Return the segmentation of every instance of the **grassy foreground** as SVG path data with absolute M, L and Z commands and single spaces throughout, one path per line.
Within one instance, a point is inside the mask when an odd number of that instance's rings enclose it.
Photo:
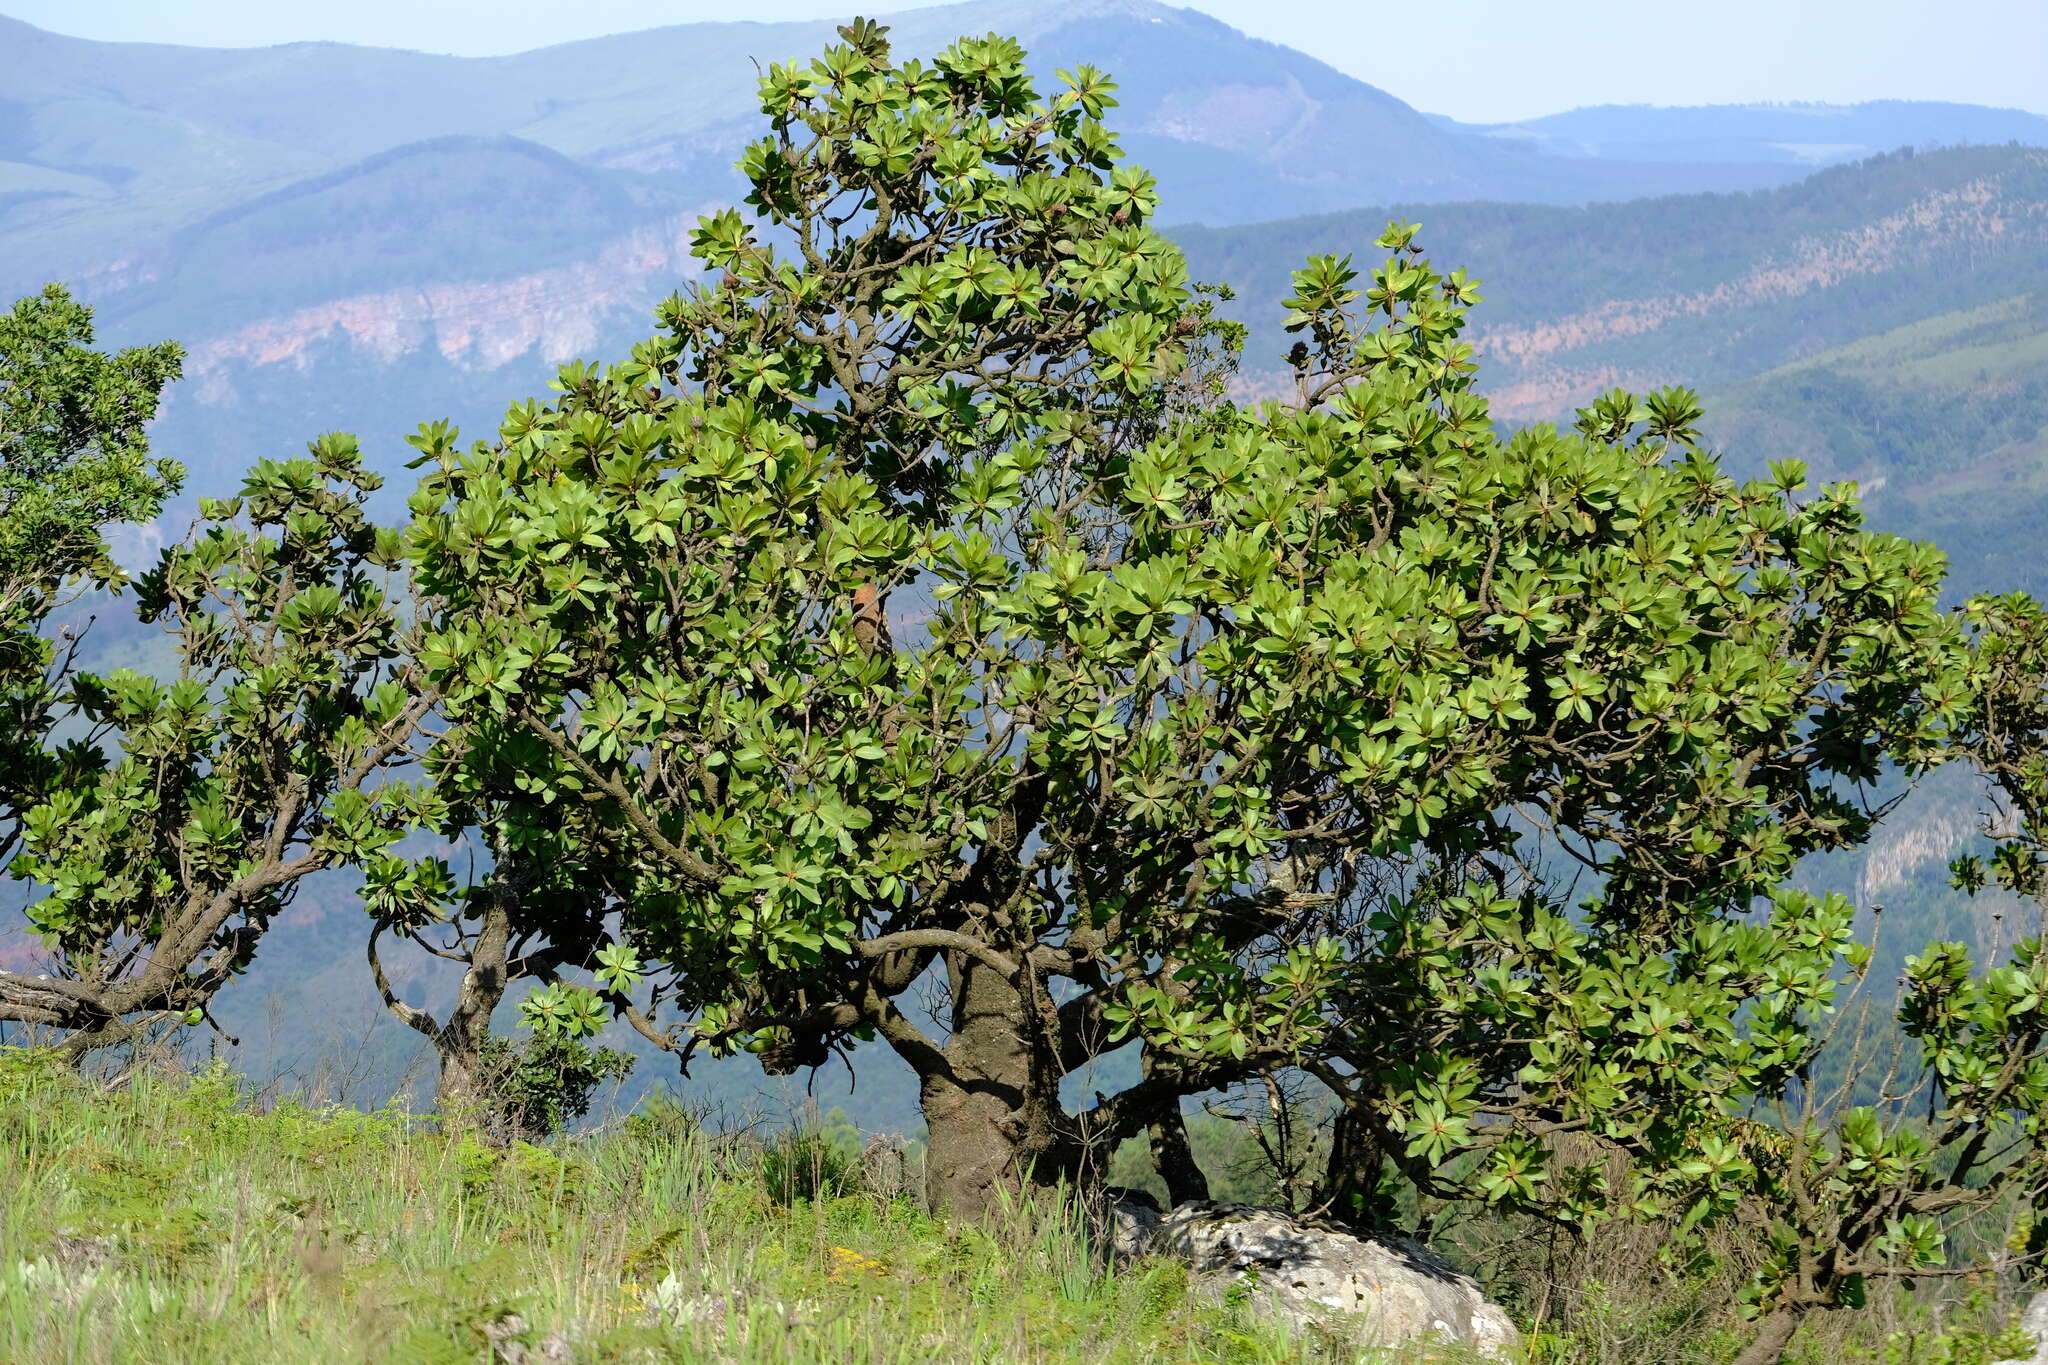
M 919 1211 L 900 1158 L 861 1161 L 845 1136 L 714 1136 L 679 1108 L 656 1104 L 585 1137 L 497 1150 L 404 1111 L 252 1103 L 224 1066 L 186 1076 L 141 1070 L 112 1088 L 0 1048 L 0 1365 L 58 1362 L 479 1362 L 542 1365 L 611 1361 L 812 1362 L 1040 1361 L 1234 1363 L 1360 1359 L 1334 1342 L 1290 1339 L 1241 1303 L 1191 1291 L 1185 1268 L 1167 1260 L 1111 1265 L 1067 1210 L 1021 1207 L 989 1229 L 945 1227 Z M 1527 1230 L 1501 1226 L 1456 1248 L 1530 1329 L 1528 1365 L 1714 1365 L 1739 1349 L 1730 1273 L 1672 1277 L 1643 1252 L 1656 1230 L 1583 1250 L 1532 1294 Z M 1884 1365 L 1978 1365 L 2002 1357 L 2011 1304 L 1976 1292 L 1933 1303 L 1903 1298 L 1863 1315 L 1812 1324 L 1787 1359 Z M 1455 1351 L 1417 1348 L 1388 1359 L 1464 1362 Z
M 846 1155 L 814 1140 L 770 1143 L 706 1136 L 677 1110 L 635 1115 L 598 1137 L 495 1151 L 395 1109 L 371 1113 L 282 1102 L 258 1112 L 223 1068 L 184 1078 L 138 1075 L 115 1091 L 0 1052 L 0 1362 L 279 1362 L 834 1361 L 1281 1361 L 1319 1358 L 1319 1344 L 1291 1342 L 1230 1305 L 1197 1301 L 1176 1263 L 1111 1268 L 1093 1252 L 1074 1218 L 1024 1209 L 993 1230 L 945 1228 L 918 1211 L 909 1195 L 848 1179 Z

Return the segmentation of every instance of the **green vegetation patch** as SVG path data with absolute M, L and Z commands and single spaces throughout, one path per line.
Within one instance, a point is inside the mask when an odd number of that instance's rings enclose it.
M 870 1187 L 834 1130 L 767 1141 L 714 1137 L 659 1113 L 571 1143 L 492 1149 L 395 1108 L 367 1112 L 286 1102 L 258 1110 L 221 1065 L 188 1079 L 136 1075 L 114 1091 L 17 1051 L 0 1061 L 0 1360 L 267 1362 L 552 1360 L 891 1361 L 1276 1361 L 1319 1358 L 1319 1343 L 1294 1343 L 1235 1308 L 1190 1294 L 1186 1269 L 1170 1262 L 1111 1268 L 1070 1215 L 1020 1208 L 991 1227 L 945 1228 L 900 1194 Z M 789 1186 L 815 1159 L 830 1172 L 809 1198 Z

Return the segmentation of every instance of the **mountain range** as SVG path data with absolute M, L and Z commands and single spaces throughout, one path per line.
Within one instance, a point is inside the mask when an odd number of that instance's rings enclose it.
M 1472 333 L 1494 414 L 1513 421 L 1554 420 L 1606 389 L 1686 384 L 1704 392 L 1708 435 L 1737 471 L 1758 473 L 1770 459 L 1805 458 L 1817 478 L 1858 480 L 1875 523 L 1940 542 L 1951 553 L 1957 590 L 2048 587 L 2048 377 L 2048 150 L 2000 145 L 1897 153 L 1821 171 L 1791 185 L 1736 195 L 1695 195 L 1586 206 L 1451 204 L 1396 206 L 1392 215 L 1424 222 L 1422 241 L 1439 263 L 1466 265 L 1482 282 Z M 1177 232 L 1196 277 L 1230 280 L 1239 292 L 1231 309 L 1252 327 L 1250 365 L 1271 367 L 1287 342 L 1277 327 L 1292 267 L 1310 254 L 1360 252 L 1391 211 L 1375 208 L 1267 224 Z
M 1847 106 L 1811 102 L 1716 106 L 1599 105 L 1511 124 L 1466 124 L 1441 116 L 1429 116 L 1441 127 L 1521 145 L 1551 156 L 1623 161 L 1758 164 L 1783 163 L 1811 168 L 1857 160 L 1903 148 L 2048 143 L 2048 117 L 2027 111 L 1942 102 L 1883 100 Z
M 0 18 L 0 292 L 19 294 L 59 277 L 95 305 L 107 341 L 181 338 L 193 360 L 162 426 L 203 485 L 334 425 L 386 442 L 429 415 L 484 422 L 571 357 L 615 352 L 647 329 L 649 307 L 690 271 L 686 237 L 699 211 L 739 195 L 730 160 L 756 128 L 755 63 L 810 54 L 834 40 L 831 23 L 701 23 L 478 60 L 319 43 L 229 51 L 79 40 Z M 1162 178 L 1165 221 L 1180 223 L 1199 275 L 1236 282 L 1252 321 L 1270 320 L 1288 269 L 1305 250 L 1360 250 L 1388 215 L 1422 218 L 1438 260 L 1467 265 L 1490 286 L 1476 321 L 1498 410 L 1519 420 L 1554 416 L 1606 383 L 1685 378 L 1717 391 L 1869 336 L 2028 291 L 2039 259 L 2039 167 L 2009 142 L 2048 145 L 2048 119 L 2021 112 L 1932 103 L 1675 109 L 1599 106 L 1500 128 L 1435 118 L 1299 52 L 1249 38 L 1199 13 L 1140 0 L 976 1 L 890 17 L 899 51 L 933 52 L 961 33 L 1013 32 L 1041 71 L 1094 62 L 1122 82 L 1114 118 L 1128 151 Z M 1845 165 L 1808 180 L 1817 162 L 1902 147 L 1966 148 Z M 1869 461 L 1800 439 L 1841 469 L 1871 477 Z M 1252 367 L 1275 363 L 1262 333 Z
M 1303 53 L 1251 39 L 1199 13 L 1139 0 L 976 1 L 889 17 L 899 53 L 931 54 L 960 34 L 1013 33 L 1041 71 L 1094 63 L 1121 81 L 1112 121 L 1131 157 L 1160 177 L 1168 227 L 1199 279 L 1231 281 L 1250 331 L 1246 391 L 1277 390 L 1289 270 L 1315 251 L 1375 259 L 1371 241 L 1389 217 L 1421 222 L 1432 260 L 1483 280 L 1471 333 L 1496 415 L 1512 423 L 1556 420 L 1602 389 L 1688 383 L 1705 393 L 1709 435 L 1739 471 L 1798 455 L 1822 477 L 1860 480 L 1877 524 L 1938 539 L 1954 558 L 1956 590 L 2048 586 L 2048 285 L 2048 119 L 2018 111 L 1914 102 L 1667 109 L 1599 105 L 1513 125 L 1471 125 L 1424 113 Z M 253 458 L 286 454 L 320 431 L 352 429 L 391 475 L 390 513 L 405 493 L 403 433 L 446 416 L 476 431 L 572 358 L 615 356 L 652 328 L 651 307 L 692 271 L 687 238 L 697 214 L 742 193 L 729 162 L 759 127 L 754 63 L 802 57 L 834 42 L 833 24 L 691 24 L 482 60 L 326 44 L 215 50 L 74 40 L 0 16 L 0 298 L 61 278 L 95 307 L 107 344 L 178 337 L 191 359 L 154 433 L 158 449 L 187 463 L 192 495 L 226 492 Z M 340 1030 L 397 1031 L 364 992 L 353 890 L 331 879 L 310 889 L 243 990 L 222 997 L 231 1028 L 261 1048 L 272 999 L 313 1006 Z M 1851 876 L 1916 896 L 1929 923 L 1968 919 L 1937 883 L 1940 854 L 1969 830 L 1953 799 L 1888 833 Z M 885 1069 L 862 1072 L 863 1095 L 834 1092 L 867 1123 L 895 1123 L 911 1102 Z M 101 627 L 101 661 L 149 662 L 145 636 Z M 431 1000 L 447 988 L 425 960 L 396 967 L 407 993 Z M 132 558 L 184 523 L 183 506 L 128 538 Z M 254 1069 L 288 1071 L 310 1047 L 293 1037 Z M 0 928 L 0 956 L 19 961 L 23 945 Z
M 0 17 L 0 235 L 18 244 L 7 259 L 78 274 L 115 265 L 144 272 L 178 250 L 172 235 L 207 225 L 228 207 L 412 144 L 458 137 L 516 137 L 593 168 L 636 174 L 696 196 L 730 191 L 729 162 L 756 128 L 755 63 L 810 55 L 833 41 L 832 23 L 698 23 L 574 43 L 507 57 L 462 58 L 314 43 L 238 51 L 73 40 Z M 1302 53 L 1251 39 L 1204 15 L 1142 0 L 977 1 L 892 16 L 900 49 L 932 53 L 962 33 L 1010 32 L 1030 47 L 1042 72 L 1092 62 L 1118 76 L 1126 149 L 1161 176 L 1178 217 L 1225 223 L 1399 199 L 1503 199 L 1566 202 L 1778 183 L 1800 171 L 1771 157 L 1545 158 L 1511 138 L 1446 126 Z

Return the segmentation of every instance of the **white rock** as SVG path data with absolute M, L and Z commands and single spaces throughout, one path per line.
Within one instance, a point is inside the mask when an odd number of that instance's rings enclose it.
M 1354 1338 L 1361 1347 L 1390 1348 L 1434 1338 L 1463 1346 L 1489 1358 L 1504 1358 L 1519 1344 L 1519 1333 L 1503 1309 L 1488 1301 L 1472 1279 L 1416 1242 L 1397 1238 L 1367 1239 L 1272 1208 L 1199 1202 L 1184 1204 L 1163 1215 L 1141 1205 L 1124 1203 L 1114 1208 L 1114 1244 L 1122 1253 L 1172 1256 L 1190 1263 L 1202 1288 L 1214 1292 L 1247 1283 L 1272 1315 L 1298 1331 L 1312 1328 Z
M 2002 1365 L 2048 1365 L 2048 1291 L 2043 1291 L 2035 1296 L 2020 1318 L 2020 1326 L 2033 1335 L 2036 1345 L 2033 1354 L 2024 1358 L 1999 1363 Z
M 1110 1220 L 1109 1229 L 1111 1246 L 1118 1257 L 1133 1258 L 1147 1254 L 1147 1241 L 1160 1223 L 1162 1215 L 1149 1196 L 1141 1193 L 1135 1197 L 1126 1197 L 1126 1191 L 1113 1191 L 1116 1197 L 1109 1209 Z

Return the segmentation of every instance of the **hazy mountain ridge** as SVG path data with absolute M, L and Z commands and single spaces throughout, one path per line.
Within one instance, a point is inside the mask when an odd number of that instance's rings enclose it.
M 730 187 L 725 165 L 756 128 L 754 61 L 801 58 L 833 40 L 832 23 L 697 23 L 577 42 L 504 57 L 470 59 L 318 42 L 229 51 L 65 38 L 0 15 L 0 233 L 75 275 L 131 236 L 204 219 L 229 203 L 426 138 L 515 136 L 595 166 L 680 175 L 699 193 Z M 1818 112 L 1808 109 L 1576 110 L 1512 126 L 1465 125 L 1421 114 L 1388 94 L 1294 50 L 1249 38 L 1202 14 L 1141 0 L 1072 0 L 1029 6 L 1006 0 L 975 2 L 888 16 L 903 51 L 933 52 L 962 33 L 1012 32 L 1034 51 L 1040 71 L 1092 61 L 1122 82 L 1120 124 L 1141 159 L 1155 163 L 1184 216 L 1223 223 L 1389 200 L 1504 199 L 1568 202 L 1783 184 L 1815 157 L 1786 151 L 1814 123 L 1838 160 L 1901 145 L 2047 139 L 2048 119 L 2007 111 L 1897 102 Z
M 69 279 L 96 307 L 109 342 L 178 336 L 193 350 L 193 381 L 173 398 L 164 436 L 206 435 L 206 465 L 229 478 L 246 456 L 300 440 L 319 413 L 403 431 L 422 415 L 492 416 L 480 381 L 499 368 L 503 398 L 540 388 L 561 359 L 616 350 L 646 331 L 650 306 L 688 271 L 683 237 L 695 212 L 739 193 L 726 159 L 758 126 L 752 56 L 813 52 L 833 39 L 832 24 L 699 23 L 478 60 L 320 44 L 223 51 L 71 40 L 0 17 L 0 288 L 22 293 L 50 277 Z M 1501 412 L 1542 417 L 1612 383 L 1735 380 L 1835 344 L 1947 310 L 1908 289 L 1905 302 L 1849 330 L 1792 315 L 1838 304 L 1855 280 L 1891 280 L 1934 259 L 1945 241 L 2009 264 L 2036 247 L 2029 220 L 2001 239 L 2006 191 L 1933 178 L 1918 202 L 1895 193 L 1900 162 L 1758 193 L 1573 208 L 1447 203 L 1398 210 L 1425 219 L 1439 260 L 1468 264 L 1491 285 L 1477 322 Z M 891 17 L 901 51 L 934 51 L 962 32 L 1016 32 L 1042 71 L 1091 61 L 1122 81 L 1116 122 L 1131 153 L 1163 176 L 1166 219 L 1269 217 L 1304 207 L 1498 197 L 1559 200 L 1695 184 L 1751 184 L 1754 165 L 1676 160 L 1653 166 L 1549 155 L 1450 127 L 1301 53 L 1248 38 L 1209 17 L 1141 0 L 979 1 Z M 1247 315 L 1263 325 L 1303 249 L 1359 249 L 1390 210 L 1334 215 L 1322 226 L 1242 227 L 1242 249 L 1213 252 L 1214 232 L 1185 231 L 1201 277 L 1231 279 L 1247 289 Z M 1589 137 L 1626 113 L 1593 109 L 1534 122 Z M 1932 105 L 1953 132 L 2006 114 Z M 299 416 L 291 432 L 248 432 L 248 419 L 271 410 Z M 1759 111 L 1655 111 L 1657 126 Z M 344 369 L 386 400 L 332 393 Z M 1907 128 L 1922 105 L 1886 105 L 1886 129 Z M 1770 328 L 1723 325 L 1770 313 Z M 1801 168 L 1763 167 L 1774 184 Z
M 739 192 L 726 160 L 758 127 L 751 56 L 809 53 L 832 40 L 832 24 L 699 23 L 478 60 L 320 44 L 223 51 L 71 40 L 0 17 L 0 158 L 0 288 L 22 293 L 50 277 L 67 278 L 94 303 L 111 342 L 177 335 L 194 351 L 193 397 L 209 405 L 256 396 L 267 370 L 355 350 L 376 366 L 432 352 L 471 372 L 506 365 L 507 393 L 534 388 L 560 360 L 631 340 L 687 263 L 678 245 L 695 211 Z M 1090 61 L 1118 75 L 1126 146 L 1163 177 L 1166 219 L 1267 217 L 1304 207 L 1485 197 L 1566 200 L 1686 185 L 1755 184 L 1756 166 L 1675 161 L 1647 166 L 1546 155 L 1452 128 L 1299 52 L 1251 39 L 1206 16 L 1140 0 L 1073 0 L 1041 6 L 982 0 L 891 17 L 902 51 L 933 51 L 961 32 L 1017 32 L 1041 71 Z M 1596 355 L 1685 316 L 1725 316 L 1729 288 L 1801 290 L 1833 268 L 1818 244 L 1773 280 L 1712 277 L 1706 297 L 1672 293 L 1671 258 L 1741 252 L 1674 223 L 1676 241 L 1606 253 L 1604 278 L 1565 269 L 1576 294 L 1542 271 L 1529 291 L 1497 287 L 1483 317 L 1501 371 L 1494 387 L 1506 413 L 1540 413 L 1607 383 L 1633 381 L 1639 354 Z M 1492 213 L 1554 248 L 1611 220 L 1596 208 Z M 1438 238 L 1440 256 L 1495 276 L 1493 243 Z M 1861 269 L 1848 237 L 1877 220 L 1830 222 L 1843 270 Z M 1301 253 L 1288 250 L 1249 261 L 1252 276 L 1284 271 Z M 1756 204 L 1755 216 L 1796 210 L 1796 197 Z M 432 386 L 401 381 L 388 397 L 398 404 Z M 1477 222 L 1493 211 L 1471 205 L 1455 212 Z M 1799 170 L 1765 166 L 1769 183 Z M 1345 225 L 1346 246 L 1370 239 Z
M 1879 100 L 1850 105 L 1797 103 L 1703 106 L 1596 105 L 1514 123 L 1472 124 L 1432 115 L 1439 127 L 1527 146 L 1553 157 L 1704 162 L 1778 162 L 1814 167 L 1860 159 L 1900 148 L 1967 145 L 2048 144 L 2048 117 L 2022 110 L 1933 101 Z
M 214 217 L 231 205 L 405 145 L 451 136 L 516 137 L 593 166 L 677 177 L 697 199 L 730 191 L 729 160 L 756 128 L 754 61 L 802 58 L 834 40 L 831 23 L 698 23 L 567 44 L 502 58 L 463 58 L 312 42 L 249 50 L 213 50 L 71 39 L 0 17 L 0 239 L 7 288 L 38 270 L 80 278 L 165 233 Z M 962 33 L 1013 32 L 1032 49 L 1040 72 L 1091 61 L 1122 82 L 1120 123 L 1135 153 L 1162 176 L 1177 217 L 1228 222 L 1400 199 L 1525 199 L 1560 202 L 1775 184 L 1799 173 L 1798 166 L 1545 157 L 1496 137 L 1444 127 L 1391 96 L 1297 51 L 1251 39 L 1202 14 L 1138 0 L 1071 0 L 1027 7 L 1008 0 L 978 1 L 889 17 L 902 51 L 934 52 Z
M 1901 310 L 1911 320 L 1952 310 L 1959 295 L 2004 296 L 2048 268 L 2048 152 L 2026 148 L 1972 148 L 1889 156 L 1823 171 L 1790 186 L 1742 194 L 1681 196 L 1573 208 L 1522 204 L 1405 204 L 1231 228 L 1188 228 L 1176 232 L 1197 277 L 1230 279 L 1240 290 L 1236 313 L 1266 332 L 1253 340 L 1254 354 L 1283 344 L 1273 325 L 1291 272 L 1309 253 L 1354 252 L 1362 265 L 1376 259 L 1369 242 L 1390 217 L 1423 223 L 1421 242 L 1440 266 L 1462 265 L 1480 278 L 1485 301 L 1472 313 L 1479 345 L 1495 362 L 1495 384 L 1520 377 L 1518 369 L 1586 352 L 1646 369 L 1668 369 L 1666 334 L 1685 319 L 1728 313 L 1746 305 L 1811 297 L 1846 306 L 1770 338 L 1771 354 L 1747 357 L 1710 345 L 1682 353 L 1680 369 L 1696 380 L 1751 373 L 1895 324 L 1870 325 L 1868 317 Z M 1897 276 L 1910 287 L 1881 294 L 1856 293 L 1858 282 Z M 1509 415 L 1547 415 L 1576 395 L 1568 393 Z M 1930 263 L 1942 266 L 1941 278 L 1913 281 Z M 1615 340 L 1628 343 L 1620 351 L 1598 349 Z
M 1793 186 L 1741 195 L 1680 197 L 1574 209 L 1523 205 L 1414 205 L 1237 228 L 1181 232 L 1195 275 L 1233 280 L 1241 292 L 1232 312 L 1253 326 L 1247 365 L 1270 373 L 1288 339 L 1276 327 L 1290 269 L 1309 253 L 1351 253 L 1372 264 L 1371 236 L 1389 215 L 1425 225 L 1421 239 L 1440 268 L 1462 265 L 1479 278 L 1485 301 L 1473 311 L 1471 334 L 1496 415 L 1519 421 L 1558 419 L 1604 388 L 1690 384 L 1706 394 L 1709 433 L 1737 470 L 1759 470 L 1769 458 L 1805 457 L 1818 477 L 1861 479 L 1878 524 L 1939 539 L 1953 556 L 1958 591 L 1998 586 L 2048 590 L 2048 565 L 2030 548 L 2048 537 L 2048 270 L 2048 151 L 2000 147 L 1892 155 L 1823 172 Z

